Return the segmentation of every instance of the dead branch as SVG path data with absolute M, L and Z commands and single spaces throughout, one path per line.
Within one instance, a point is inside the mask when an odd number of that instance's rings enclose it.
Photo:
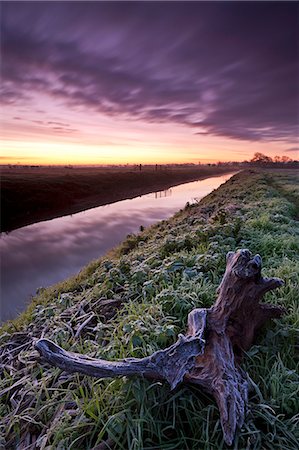
M 78 372 L 99 378 L 138 375 L 151 379 L 167 380 L 173 389 L 181 382 L 197 384 L 213 395 L 218 405 L 225 442 L 231 446 L 237 427 L 241 427 L 244 421 L 248 396 L 248 386 L 247 375 L 240 366 L 243 353 L 251 347 L 258 331 L 268 319 L 280 317 L 285 311 L 282 307 L 259 303 L 265 293 L 282 285 L 283 281 L 277 278 L 263 278 L 261 274 L 261 259 L 259 255 L 253 256 L 247 249 L 228 253 L 226 270 L 218 290 L 218 297 L 214 305 L 209 309 L 194 309 L 188 316 L 188 327 L 186 335 L 180 334 L 176 343 L 145 358 L 129 358 L 119 361 L 111 361 L 90 358 L 86 356 L 66 351 L 49 340 L 41 339 L 34 345 L 44 360 L 51 364 L 69 372 Z

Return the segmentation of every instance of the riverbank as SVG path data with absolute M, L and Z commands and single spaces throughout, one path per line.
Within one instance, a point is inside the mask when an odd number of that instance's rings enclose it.
M 130 234 L 135 233 L 162 220 L 168 219 L 180 209 L 184 208 L 187 202 L 194 203 L 217 188 L 234 174 L 230 173 L 193 182 L 181 184 L 168 190 L 136 197 L 134 199 L 119 201 L 110 205 L 97 207 L 75 214 L 33 224 L 13 231 L 9 233 L 2 233 L 0 241 L 0 252 L 2 257 L 0 261 L 0 270 L 2 275 L 1 290 L 2 298 L 6 305 L 5 311 L 0 311 L 0 323 L 14 318 L 25 309 L 38 288 L 53 285 L 79 272 L 82 267 L 103 255 L 109 250 L 118 245 Z
M 243 366 L 249 374 L 252 386 L 246 422 L 236 436 L 235 449 L 297 449 L 298 437 L 296 418 L 299 409 L 298 392 L 298 365 L 295 358 L 296 330 L 299 318 L 297 297 L 298 275 L 299 228 L 295 201 L 299 195 L 298 177 L 295 171 L 281 172 L 262 172 L 248 171 L 236 175 L 218 189 L 193 206 L 189 206 L 172 217 L 129 237 L 119 246 L 99 260 L 93 262 L 78 275 L 40 293 L 24 314 L 14 321 L 3 326 L 0 333 L 0 346 L 2 370 L 0 410 L 2 438 L 4 448 L 70 448 L 74 450 L 104 448 L 104 442 L 118 449 L 199 449 L 226 449 L 219 421 L 219 412 L 213 400 L 196 387 L 181 387 L 171 392 L 168 385 L 135 378 L 127 378 L 99 380 L 75 374 L 68 374 L 42 363 L 33 347 L 34 340 L 41 337 L 50 339 L 68 350 L 110 360 L 146 356 L 173 343 L 179 332 L 185 331 L 187 315 L 194 307 L 209 307 L 215 300 L 215 292 L 224 272 L 226 253 L 237 248 L 247 248 L 263 257 L 263 275 L 284 278 L 285 285 L 267 296 L 264 301 L 284 306 L 288 313 L 282 318 L 269 324 L 261 333 L 256 344 L 245 356 Z
M 155 191 L 161 191 L 179 184 L 198 180 L 239 170 L 239 167 L 232 166 L 228 167 L 206 166 L 174 167 L 160 166 L 145 166 L 141 168 L 137 166 L 133 168 L 109 168 L 94 167 L 82 168 L 56 167 L 18 168 L 2 169 L 1 174 L 1 231 L 8 231 L 41 221 L 75 213 L 95 207 L 146 194 Z

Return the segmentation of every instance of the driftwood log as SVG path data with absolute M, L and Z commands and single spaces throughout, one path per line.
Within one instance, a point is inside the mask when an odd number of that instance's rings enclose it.
M 245 417 L 248 394 L 248 384 L 247 375 L 240 366 L 242 354 L 250 348 L 259 330 L 268 319 L 279 318 L 285 311 L 282 307 L 258 303 L 265 293 L 282 285 L 283 281 L 277 278 L 262 278 L 261 273 L 261 257 L 257 255 L 253 257 L 250 251 L 245 249 L 228 253 L 225 274 L 217 291 L 218 297 L 214 305 L 208 309 L 193 309 L 188 316 L 188 329 L 185 335 L 180 334 L 176 343 L 145 358 L 130 358 L 115 362 L 90 358 L 86 356 L 66 351 L 49 340 L 41 339 L 35 345 L 43 359 L 51 364 L 69 372 L 78 372 L 99 378 L 138 375 L 151 379 L 168 381 L 173 389 L 181 382 L 193 383 L 199 385 L 214 396 L 218 406 L 225 441 L 228 445 L 232 444 L 237 427 L 241 427 Z

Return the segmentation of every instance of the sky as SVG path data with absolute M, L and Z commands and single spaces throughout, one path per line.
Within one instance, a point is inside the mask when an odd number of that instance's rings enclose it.
M 1 1 L 1 14 L 1 149 L 0 164 L 62 164 L 193 163 L 251 159 L 256 151 L 272 156 L 284 154 L 294 159 L 299 157 L 298 136 L 299 81 L 298 75 L 299 2 L 199 2 L 73 2 L 29 2 Z

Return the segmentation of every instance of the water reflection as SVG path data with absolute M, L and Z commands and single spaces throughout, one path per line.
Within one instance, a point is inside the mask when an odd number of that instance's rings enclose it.
M 172 195 L 172 188 L 168 189 L 162 191 L 156 192 L 154 193 L 156 200 L 157 198 L 168 197 Z
M 58 282 L 76 273 L 85 265 L 93 259 L 97 258 L 119 243 L 130 233 L 138 232 L 141 225 L 145 227 L 158 221 L 169 217 L 185 205 L 187 201 L 191 203 L 203 197 L 231 177 L 232 173 L 177 186 L 170 189 L 92 209 L 76 214 L 34 224 L 15 230 L 8 234 L 2 234 L 0 239 L 1 261 L 1 294 L 2 302 L 1 319 L 4 321 L 14 317 L 21 312 L 39 287 L 45 287 Z

